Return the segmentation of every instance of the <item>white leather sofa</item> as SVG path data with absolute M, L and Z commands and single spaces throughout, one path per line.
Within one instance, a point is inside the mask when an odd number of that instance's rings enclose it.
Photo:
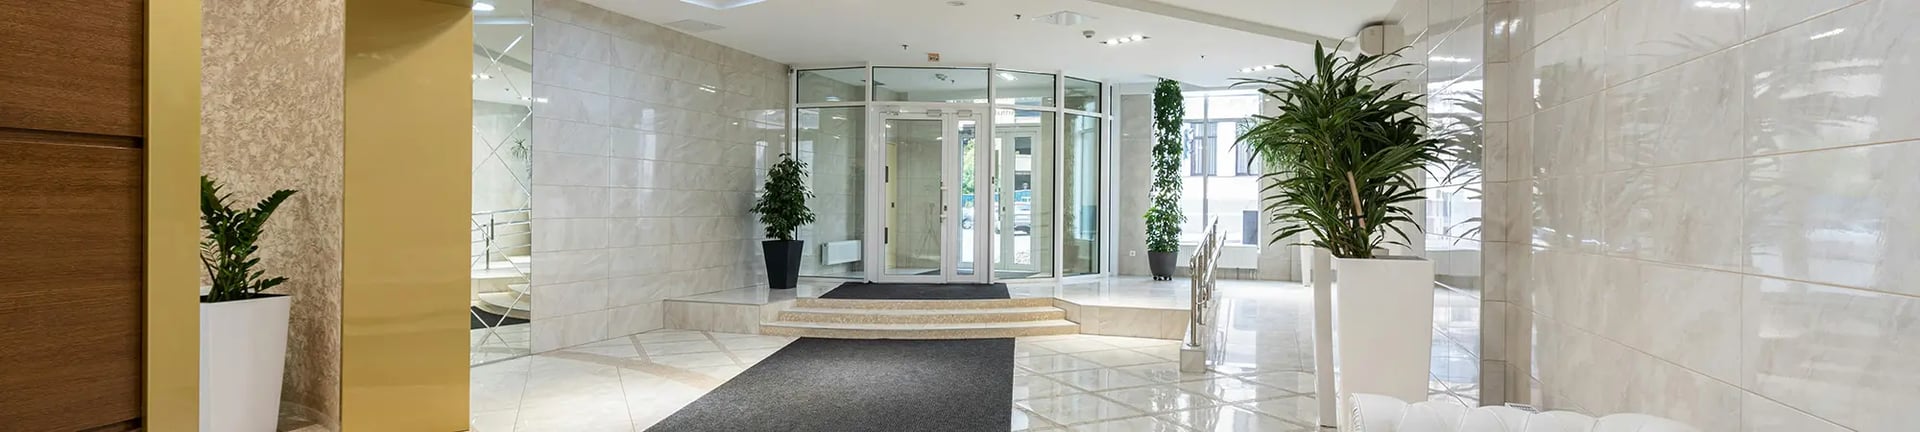
M 1505 406 L 1466 407 L 1455 404 L 1424 401 L 1411 404 L 1391 397 L 1368 394 L 1354 394 L 1350 400 L 1351 415 L 1349 424 L 1353 432 L 1701 432 L 1697 429 L 1672 420 L 1642 414 L 1622 413 L 1596 418 L 1568 411 L 1532 412 Z

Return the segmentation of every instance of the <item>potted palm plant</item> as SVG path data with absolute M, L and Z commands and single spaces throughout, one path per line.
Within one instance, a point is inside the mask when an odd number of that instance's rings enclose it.
M 815 216 L 806 205 L 806 200 L 813 196 L 805 183 L 805 171 L 807 165 L 783 153 L 780 160 L 769 169 L 762 193 L 750 211 L 757 214 L 764 225 L 768 239 L 763 242 L 763 249 L 770 287 L 774 289 L 790 289 L 796 286 L 804 241 L 794 239 L 797 228 L 815 221 Z
M 1178 240 L 1184 216 L 1179 209 L 1182 181 L 1179 171 L 1184 150 L 1181 139 L 1182 125 L 1184 121 L 1184 100 L 1177 82 L 1161 78 L 1154 91 L 1154 122 L 1156 142 L 1152 149 L 1152 183 L 1150 191 L 1150 206 L 1146 215 L 1147 243 L 1150 270 L 1155 280 L 1171 280 L 1175 270 L 1179 244 Z
M 200 205 L 205 236 L 201 244 L 201 261 L 211 284 L 200 304 L 200 431 L 254 431 L 273 430 L 277 424 L 290 308 L 290 297 L 265 291 L 286 282 L 286 277 L 266 277 L 254 255 L 268 219 L 296 190 L 278 190 L 250 207 L 234 208 L 229 202 L 231 198 L 217 181 L 202 175 Z
M 1374 393 L 1415 401 L 1426 397 L 1434 283 L 1432 263 L 1418 257 L 1384 256 L 1382 243 L 1406 245 L 1410 226 L 1417 235 L 1420 228 L 1408 204 L 1424 199 L 1424 188 L 1417 178 L 1427 169 L 1441 166 L 1452 151 L 1443 137 L 1430 135 L 1419 96 L 1399 89 L 1399 80 L 1375 80 L 1378 75 L 1410 64 L 1389 64 L 1398 53 L 1346 57 L 1316 44 L 1314 70 L 1305 74 L 1288 66 L 1289 77 L 1241 80 L 1235 85 L 1257 85 L 1282 111 L 1278 115 L 1266 117 L 1240 139 L 1266 163 L 1275 193 L 1266 200 L 1278 239 L 1309 233 L 1311 245 L 1331 253 L 1335 287 L 1332 294 L 1333 354 L 1339 369 L 1339 394 Z

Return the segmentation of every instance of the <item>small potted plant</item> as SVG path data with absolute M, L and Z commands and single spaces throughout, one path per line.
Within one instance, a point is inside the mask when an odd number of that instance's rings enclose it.
M 1150 206 L 1146 215 L 1147 245 L 1150 270 L 1155 280 L 1171 280 L 1175 272 L 1178 242 L 1184 217 L 1179 208 L 1183 183 L 1179 171 L 1184 150 L 1181 134 L 1184 117 L 1183 99 L 1178 82 L 1161 79 L 1154 91 L 1154 123 L 1157 142 L 1152 148 L 1151 156 L 1153 176 L 1150 192 Z
M 797 228 L 815 221 L 815 216 L 807 206 L 806 201 L 813 196 L 805 183 L 806 164 L 795 159 L 789 154 L 782 153 L 779 161 L 770 168 L 760 196 L 750 211 L 758 215 L 766 230 L 767 240 L 763 241 L 763 249 L 770 288 L 776 289 L 789 289 L 796 287 L 804 241 L 794 239 Z
M 201 244 L 201 261 L 211 284 L 200 305 L 200 431 L 263 431 L 275 429 L 278 417 L 291 297 L 264 292 L 288 280 L 284 277 L 267 277 L 263 270 L 256 269 L 258 245 L 265 224 L 274 211 L 297 191 L 280 189 L 249 208 L 233 208 L 219 183 L 203 175 L 201 179 L 202 228 L 205 236 Z

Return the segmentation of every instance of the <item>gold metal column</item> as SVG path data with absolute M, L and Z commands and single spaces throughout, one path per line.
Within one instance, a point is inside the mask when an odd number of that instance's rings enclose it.
M 342 374 L 342 429 L 349 431 L 456 431 L 468 429 L 468 215 L 470 204 L 472 18 L 468 4 L 417 0 L 348 0 L 346 9 L 344 194 Z
M 198 430 L 198 242 L 199 238 L 198 185 L 200 141 L 202 0 L 152 0 L 147 3 L 145 205 L 146 209 L 144 387 L 144 423 L 146 430 L 161 432 Z

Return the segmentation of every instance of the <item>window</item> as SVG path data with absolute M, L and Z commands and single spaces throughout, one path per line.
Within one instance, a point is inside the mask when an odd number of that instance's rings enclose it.
M 1187 220 L 1182 227 L 1182 243 L 1198 243 L 1209 221 L 1218 220 L 1220 231 L 1228 244 L 1259 245 L 1260 203 L 1259 167 L 1248 148 L 1235 144 L 1242 132 L 1251 127 L 1254 115 L 1259 113 L 1262 95 L 1250 90 L 1186 92 L 1184 133 L 1187 175 L 1183 180 L 1181 209 Z

